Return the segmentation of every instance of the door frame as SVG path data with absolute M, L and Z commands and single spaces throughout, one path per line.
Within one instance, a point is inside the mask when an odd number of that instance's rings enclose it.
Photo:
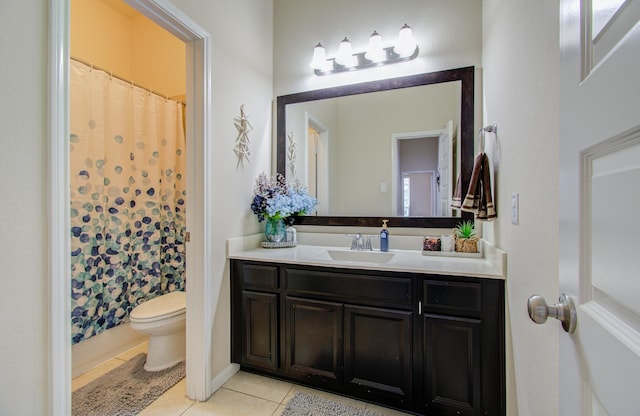
M 316 130 L 319 134 L 317 147 L 323 148 L 323 157 L 320 164 L 322 172 L 327 172 L 322 182 L 322 186 L 316 186 L 316 197 L 318 200 L 318 204 L 315 215 L 328 215 L 330 204 L 330 198 L 328 190 L 331 182 L 330 173 L 330 167 L 328 163 L 330 149 L 329 136 L 329 129 L 319 120 L 307 111 L 305 111 L 305 126 L 304 143 L 305 167 L 303 184 L 306 184 L 309 189 L 309 128 Z M 317 159 L 316 161 L 316 168 L 318 168 Z
M 191 234 L 191 242 L 187 245 L 188 269 L 190 276 L 188 281 L 186 326 L 187 334 L 187 396 L 198 401 L 206 400 L 213 392 L 213 382 L 211 378 L 211 332 L 214 316 L 213 304 L 218 295 L 213 293 L 213 260 L 211 254 L 213 231 L 213 199 L 212 180 L 213 156 L 211 136 L 211 40 L 209 34 L 167 0 L 125 0 L 128 4 L 186 43 L 187 87 L 187 191 L 190 208 L 187 212 L 187 226 Z M 69 116 L 70 0 L 49 0 L 48 89 L 47 109 L 48 153 L 48 260 L 49 306 L 48 403 L 50 415 L 63 416 L 71 414 L 71 369 L 70 271 L 69 151 L 67 138 L 69 134 Z M 203 224 L 199 227 L 189 227 L 189 224 Z

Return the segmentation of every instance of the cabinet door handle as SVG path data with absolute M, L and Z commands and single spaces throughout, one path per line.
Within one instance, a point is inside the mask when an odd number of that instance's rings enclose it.
M 422 301 L 420 300 L 418 305 L 418 309 L 419 315 L 422 315 Z

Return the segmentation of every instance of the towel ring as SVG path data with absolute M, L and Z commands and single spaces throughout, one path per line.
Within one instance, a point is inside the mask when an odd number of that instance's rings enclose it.
M 484 152 L 485 146 L 485 133 L 487 132 L 497 134 L 497 124 L 494 123 L 494 124 L 480 128 L 479 131 L 479 140 L 478 147 L 481 152 Z
M 487 132 L 497 134 L 497 124 L 494 123 L 494 124 L 487 126 L 484 127 L 479 130 L 482 130 L 483 132 Z

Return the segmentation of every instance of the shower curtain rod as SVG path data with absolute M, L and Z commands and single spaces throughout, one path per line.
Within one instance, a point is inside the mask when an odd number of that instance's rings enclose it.
M 184 101 L 171 98 L 167 95 L 153 90 L 136 83 L 121 76 L 114 74 L 112 71 L 102 68 L 91 63 L 74 57 L 70 57 L 70 59 L 90 67 L 93 69 L 99 70 L 109 74 L 113 78 L 115 78 L 132 85 L 145 90 L 162 97 L 168 100 L 172 100 L 177 102 L 185 106 L 187 105 Z

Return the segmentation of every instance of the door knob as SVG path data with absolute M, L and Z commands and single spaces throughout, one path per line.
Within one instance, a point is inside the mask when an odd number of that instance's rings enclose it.
M 556 318 L 561 321 L 564 331 L 570 333 L 574 333 L 576 326 L 577 316 L 575 306 L 571 297 L 563 293 L 559 299 L 559 303 L 549 306 L 544 298 L 538 295 L 534 295 L 530 296 L 527 303 L 528 307 L 528 313 L 531 320 L 538 324 L 542 324 L 546 322 L 548 317 Z

